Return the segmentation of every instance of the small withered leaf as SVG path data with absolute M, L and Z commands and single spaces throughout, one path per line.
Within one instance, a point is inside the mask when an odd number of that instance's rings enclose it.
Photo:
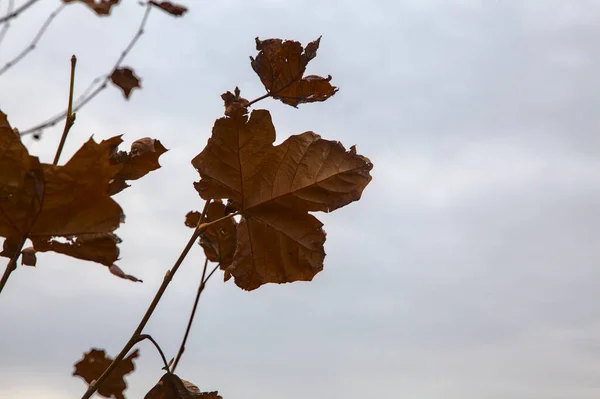
M 52 236 L 34 236 L 30 237 L 35 249 L 40 252 L 44 252 L 51 251 L 74 257 L 79 259 L 91 261 L 103 264 L 109 266 L 119 258 L 119 249 L 117 245 L 122 242 L 118 236 L 111 232 L 104 233 L 84 233 L 76 235 L 69 235 L 63 236 L 60 240 Z
M 182 16 L 182 15 L 189 10 L 186 7 L 166 1 L 160 1 L 162 2 L 154 1 L 153 1 L 148 2 L 152 5 L 157 7 L 170 14 L 174 16 Z
M 248 100 L 240 97 L 240 91 L 237 86 L 234 94 L 229 91 L 221 95 L 222 100 L 223 98 L 225 109 L 225 115 L 228 116 L 242 115 L 247 114 L 248 110 L 247 108 L 249 104 Z
M 180 379 L 177 375 L 170 373 L 165 373 L 159 381 L 144 397 L 144 399 L 223 399 L 218 393 L 217 391 L 209 392 L 201 392 L 197 386 L 188 381 Z
M 118 277 L 135 282 L 144 282 L 134 276 L 127 274 L 118 266 L 116 264 L 112 264 L 109 268 L 110 273 Z
M 134 73 L 132 69 L 127 67 L 115 69 L 111 75 L 111 81 L 118 87 L 122 90 L 124 95 L 126 99 L 129 99 L 131 92 L 134 88 L 141 88 L 140 80 Z
M 269 112 L 265 110 L 255 110 L 249 115 L 238 115 L 218 119 L 214 124 L 212 135 L 203 151 L 191 161 L 202 179 L 193 184 L 204 200 L 228 198 L 228 207 L 238 210 L 243 217 L 236 227 L 236 245 L 231 263 L 225 270 L 234 277 L 236 285 L 247 290 L 253 290 L 266 283 L 281 283 L 310 280 L 322 269 L 325 252 L 323 246 L 326 236 L 321 222 L 308 212 L 330 212 L 360 199 L 362 192 L 371 179 L 370 172 L 373 166 L 369 159 L 356 153 L 355 147 L 347 151 L 341 143 L 323 139 L 312 131 L 294 135 L 275 147 L 275 132 Z
M 61 0 L 65 3 L 69 3 L 78 2 L 86 5 L 98 15 L 101 16 L 107 16 L 110 14 L 112 7 L 118 4 L 120 0 Z
M 134 371 L 135 367 L 133 360 L 139 356 L 139 350 L 136 350 L 121 361 L 108 377 L 98 387 L 98 393 L 103 396 L 109 398 L 113 397 L 116 399 L 125 399 L 124 392 L 127 387 L 124 377 Z M 74 365 L 75 369 L 72 375 L 81 377 L 89 384 L 98 379 L 111 363 L 114 360 L 107 356 L 104 350 L 96 349 L 91 349 L 90 352 L 84 354 L 83 358 Z
M 188 227 L 192 228 L 196 228 L 200 220 L 201 214 L 200 212 L 196 211 L 191 211 L 186 214 L 185 225 Z
M 278 99 L 284 103 L 296 107 L 302 103 L 325 101 L 336 93 L 339 89 L 330 84 L 331 76 L 326 78 L 314 75 L 303 77 L 308 62 L 316 57 L 317 52 L 320 42 L 320 38 L 308 44 L 305 50 L 298 41 L 275 39 L 260 40 L 256 37 L 256 47 L 259 52 L 256 58 L 250 57 L 252 67 L 259 77 L 267 90 L 273 98 Z
M 36 250 L 32 247 L 26 247 L 28 248 L 24 248 L 21 252 L 21 263 L 22 265 L 31 266 L 35 267 L 36 265 L 37 260 L 36 255 Z

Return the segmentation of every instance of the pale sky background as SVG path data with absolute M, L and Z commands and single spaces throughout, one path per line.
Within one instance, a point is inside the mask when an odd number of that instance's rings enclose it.
M 79 112 L 62 158 L 64 162 L 92 133 L 97 140 L 124 133 L 125 148 L 138 137 L 158 137 L 170 151 L 161 157 L 162 167 L 115 197 L 128 217 L 117 233 L 122 238 L 120 267 L 144 280 L 141 285 L 115 278 L 103 266 L 49 253 L 39 255 L 37 268 L 18 268 L 0 298 L 0 398 L 78 399 L 87 385 L 71 375 L 74 363 L 92 347 L 105 348 L 114 356 L 128 339 L 161 282 L 192 232 L 182 224 L 186 213 L 203 205 L 192 185 L 199 177 L 189 161 L 204 147 L 215 119 L 223 114 L 220 94 L 238 85 L 247 99 L 264 93 L 247 57 L 255 54 L 254 38 L 283 37 L 307 43 L 323 34 L 318 57 L 309 64 L 308 74 L 331 75 L 340 93 L 325 103 L 302 105 L 297 110 L 268 99 L 256 105 L 270 110 L 281 142 L 288 135 L 310 130 L 356 148 L 374 162 L 373 179 L 360 201 L 327 215 L 318 214 L 327 232 L 325 268 L 311 283 L 268 285 L 249 293 L 215 277 L 205 292 L 178 374 L 206 390 L 218 390 L 225 399 L 364 399 L 579 399 L 600 397 L 600 134 L 600 3 L 587 0 L 521 0 L 184 1 L 191 11 L 180 19 L 153 10 L 144 36 L 125 61 L 142 79 L 142 88 L 125 101 L 119 90 L 111 87 Z M 66 107 L 70 55 L 78 55 L 76 86 L 81 91 L 94 77 L 108 71 L 135 31 L 144 10 L 136 2 L 123 0 L 109 18 L 98 18 L 82 5 L 70 5 L 55 21 L 32 54 L 0 78 L 0 106 L 13 126 L 24 130 Z M 179 346 L 201 273 L 203 253 L 197 246 L 174 279 L 147 329 L 172 357 Z M 0 48 L 0 65 L 25 47 L 58 1 L 44 0 L 16 20 Z M 142 342 L 136 370 L 129 378 L 128 398 L 141 398 L 162 375 L 160 359 L 150 345 Z M 32 153 L 51 163 L 62 127 L 46 130 L 41 141 L 23 140 Z

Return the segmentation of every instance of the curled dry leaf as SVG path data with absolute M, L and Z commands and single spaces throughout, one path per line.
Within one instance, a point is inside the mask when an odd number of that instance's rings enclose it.
M 32 247 L 27 247 L 22 250 L 21 255 L 21 263 L 22 265 L 31 266 L 36 266 L 37 259 L 36 256 L 36 252 L 34 248 Z
M 235 279 L 235 283 L 243 289 L 252 290 L 266 283 L 280 283 L 311 280 L 323 267 L 325 233 L 322 228 L 322 223 L 308 212 L 320 211 L 329 212 L 360 199 L 362 192 L 371 179 L 372 164 L 369 159 L 357 154 L 353 146 L 348 152 L 341 143 L 322 139 L 319 135 L 309 132 L 291 136 L 278 146 L 273 146 L 275 132 L 269 112 L 265 110 L 254 110 L 250 116 L 242 115 L 217 119 L 206 148 L 191 161 L 200 174 L 201 180 L 194 185 L 203 199 L 228 198 L 243 217 L 237 227 L 237 244 L 231 265 L 226 269 Z
M 201 234 L 199 244 L 203 247 L 205 254 L 209 261 L 219 263 L 221 269 L 225 270 L 232 262 L 236 244 L 236 223 L 233 217 L 222 221 L 211 226 Z M 220 199 L 215 199 L 209 205 L 205 217 L 205 224 L 226 216 L 226 207 Z M 187 213 L 185 225 L 194 229 L 200 220 L 201 214 L 195 211 Z
M 308 62 L 315 58 L 320 42 L 320 38 L 308 44 L 305 50 L 298 41 L 275 39 L 269 39 L 262 41 L 256 38 L 256 48 L 259 52 L 256 58 L 250 57 L 252 67 L 260 78 L 263 84 L 272 97 L 280 100 L 284 103 L 296 107 L 301 103 L 324 101 L 335 94 L 338 89 L 330 84 L 331 76 L 326 78 L 314 75 L 303 77 Z
M 144 282 L 134 276 L 127 274 L 119 267 L 115 264 L 112 264 L 109 268 L 110 273 L 120 278 L 136 282 Z
M 121 361 L 108 377 L 98 386 L 98 393 L 103 396 L 109 398 L 113 397 L 116 399 L 126 399 L 123 393 L 127 386 L 124 377 L 134 371 L 135 367 L 133 360 L 139 356 L 139 350 L 136 350 Z M 104 350 L 95 349 L 91 349 L 90 352 L 84 354 L 83 358 L 73 366 L 76 368 L 72 375 L 81 377 L 89 384 L 98 379 L 114 360 L 107 356 Z
M 220 96 L 224 101 L 225 111 L 225 115 L 232 117 L 239 114 L 242 115 L 248 112 L 247 108 L 249 105 L 249 100 L 240 97 L 240 91 L 237 86 L 235 89 L 235 94 L 228 91 Z
M 112 7 L 118 4 L 120 0 L 61 0 L 65 3 L 71 3 L 76 2 L 84 4 L 94 11 L 97 15 L 102 16 L 107 16 L 110 14 Z
M 108 191 L 111 196 L 130 186 L 125 182 L 128 180 L 136 180 L 161 167 L 159 163 L 159 157 L 168 150 L 163 146 L 159 140 L 146 137 L 133 142 L 129 153 L 122 151 L 115 152 L 111 156 L 111 162 L 122 165 L 120 170 L 114 177 L 110 183 Z
M 148 2 L 152 5 L 157 7 L 170 14 L 174 16 L 182 16 L 182 15 L 189 10 L 186 7 L 166 1 L 160 1 L 162 2 L 154 1 L 153 1 Z
M 92 138 L 82 146 L 65 165 L 59 166 L 42 163 L 36 157 L 30 156 L 17 135 L 13 132 L 4 114 L 0 113 L 0 236 L 6 238 L 1 255 L 10 257 L 14 256 L 24 238 L 30 238 L 36 251 L 52 251 L 110 266 L 117 260 L 119 252 L 117 245 L 121 240 L 113 233 L 124 219 L 122 208 L 110 197 L 110 184 L 123 168 L 125 164 L 114 162 L 111 158 L 123 140 L 118 136 L 96 143 Z M 125 153 L 127 159 L 135 157 Z
M 165 373 L 158 383 L 145 395 L 144 399 L 222 399 L 222 398 L 217 391 L 209 392 L 201 392 L 197 386 L 188 381 L 180 379 L 177 375 L 170 373 Z
M 131 68 L 123 67 L 114 70 L 110 77 L 112 82 L 123 91 L 123 93 L 126 99 L 129 99 L 131 92 L 134 88 L 141 88 L 140 79 L 136 76 Z

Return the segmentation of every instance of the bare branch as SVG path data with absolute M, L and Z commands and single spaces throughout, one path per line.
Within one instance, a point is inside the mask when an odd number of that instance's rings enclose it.
M 6 22 L 0 31 L 0 45 L 6 35 L 7 32 L 10 27 L 10 23 Z M 14 7 L 14 0 L 9 0 L 7 9 L 7 13 L 11 13 L 13 11 Z
M 8 70 L 22 60 L 26 56 L 35 49 L 37 44 L 51 23 L 58 14 L 62 11 L 66 4 L 63 3 L 53 11 L 48 17 L 30 44 L 24 49 L 14 58 L 6 63 L 0 70 L 0 75 L 4 74 Z M 9 26 L 8 22 L 5 27 Z
M 139 27 L 134 36 L 122 52 L 114 65 L 108 74 L 95 78 L 81 96 L 80 94 L 73 107 L 73 112 L 76 112 L 94 98 L 107 87 L 111 75 L 114 70 L 118 68 L 137 42 L 144 32 L 144 29 L 148 19 L 149 14 L 152 8 L 148 2 L 146 5 L 146 9 Z M 68 115 L 66 110 L 43 122 L 30 128 L 20 131 L 21 136 L 29 134 L 39 133 L 44 129 L 53 126 L 64 119 Z M 85 97 L 85 93 L 89 93 Z
M 5 16 L 1 17 L 0 18 L 0 24 L 5 23 L 16 17 L 27 9 L 38 1 L 39 0 L 30 0 L 17 9 L 13 11 L 9 11 Z

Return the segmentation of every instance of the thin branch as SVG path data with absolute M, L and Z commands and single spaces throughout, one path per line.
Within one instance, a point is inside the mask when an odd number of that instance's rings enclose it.
M 164 353 L 161 348 L 151 335 L 147 334 L 142 334 L 137 337 L 136 343 L 141 342 L 141 341 L 146 339 L 152 342 L 155 347 L 159 353 L 161 357 L 165 367 L 165 370 L 169 373 L 171 373 L 168 363 L 164 354 Z
M 152 8 L 149 2 L 148 4 L 147 2 L 145 11 L 139 27 L 134 36 L 126 47 L 121 53 L 116 62 L 108 74 L 104 75 L 95 79 L 89 86 L 86 92 L 92 89 L 94 85 L 100 82 L 99 86 L 94 89 L 87 97 L 79 96 L 73 109 L 73 112 L 76 112 L 94 98 L 107 87 L 110 80 L 111 75 L 114 70 L 118 69 L 123 61 L 143 34 L 145 26 L 147 22 L 149 14 Z M 55 116 L 35 126 L 21 131 L 20 136 L 36 133 L 46 128 L 53 126 L 67 116 L 67 112 L 63 111 Z
M 196 312 L 200 297 L 205 287 L 206 282 L 208 279 L 205 280 L 205 278 L 208 262 L 208 258 L 206 258 L 205 261 L 200 282 L 195 299 L 186 329 L 178 352 L 175 358 L 172 369 L 174 372 L 185 349 L 185 344 L 187 341 Z
M 8 13 L 2 17 L 0 17 L 0 24 L 5 23 L 14 18 L 18 16 L 18 15 L 37 2 L 39 0 L 30 0 L 17 9 L 13 11 Z
M 22 239 L 18 247 L 18 249 L 8 262 L 5 270 L 0 280 L 0 295 L 5 286 L 11 274 L 17 267 L 17 261 L 20 255 L 22 248 L 27 240 L 27 236 L 22 238 Z
M 123 359 L 132 347 L 134 346 L 151 316 L 158 304 L 167 287 L 180 266 L 201 233 L 199 224 L 190 238 L 171 270 L 167 271 L 164 277 L 163 282 L 159 288 L 145 314 L 129 340 L 125 345 L 121 351 L 109 366 L 102 374 L 99 378 L 91 383 L 81 399 L 88 399 L 97 391 L 98 387 L 110 374 Z M 201 222 L 205 216 L 210 201 L 207 201 L 204 207 L 200 221 Z
M 51 23 L 54 19 L 64 8 L 66 4 L 63 3 L 53 11 L 48 17 L 30 44 L 24 49 L 14 58 L 6 63 L 0 70 L 0 75 L 4 74 L 8 70 L 19 62 L 26 56 L 35 49 L 37 44 L 44 34 Z M 5 25 L 8 26 L 8 23 Z
M 10 23 L 8 22 L 6 22 L 2 28 L 2 30 L 0 32 L 0 45 L 6 35 L 7 32 L 10 27 Z M 7 9 L 7 13 L 11 13 L 13 11 L 14 7 L 14 0 L 9 0 Z
M 68 105 L 67 112 L 67 116 L 62 136 L 54 158 L 53 164 L 57 165 L 66 140 L 68 134 L 75 121 L 76 116 L 73 112 L 73 96 L 74 88 L 75 70 L 77 59 L 74 54 L 71 58 L 71 67 L 70 84 Z

